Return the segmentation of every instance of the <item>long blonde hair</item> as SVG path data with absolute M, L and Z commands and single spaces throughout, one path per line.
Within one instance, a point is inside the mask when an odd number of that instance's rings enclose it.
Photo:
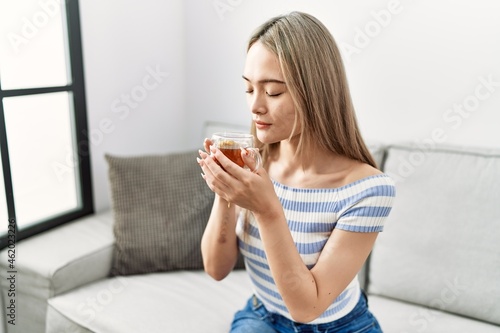
M 321 145 L 324 149 L 370 165 L 376 167 L 376 164 L 360 134 L 343 64 L 339 50 L 333 37 L 326 27 L 316 18 L 308 14 L 300 12 L 293 12 L 272 18 L 260 26 L 251 37 L 248 43 L 247 52 L 255 42 L 259 41 L 272 52 L 277 55 L 283 76 L 293 100 L 296 114 L 295 127 L 301 129 L 301 133 L 298 146 L 297 154 L 303 155 L 305 147 L 313 143 Z M 271 151 L 277 144 L 264 144 L 257 139 L 257 145 L 261 150 L 265 162 Z M 255 136 L 255 126 L 253 122 L 251 131 Z

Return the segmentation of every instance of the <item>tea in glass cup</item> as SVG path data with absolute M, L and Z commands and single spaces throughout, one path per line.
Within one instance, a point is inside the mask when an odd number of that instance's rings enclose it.
M 262 161 L 258 149 L 253 147 L 254 141 L 253 135 L 245 133 L 231 132 L 219 132 L 213 134 L 211 139 L 213 146 L 217 148 L 227 157 L 232 161 L 241 167 L 246 167 L 241 154 L 241 148 L 249 152 L 256 163 L 254 170 L 256 170 L 261 167 Z

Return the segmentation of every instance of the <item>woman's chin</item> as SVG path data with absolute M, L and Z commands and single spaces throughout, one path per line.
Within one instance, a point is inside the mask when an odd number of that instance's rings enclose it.
M 278 142 L 277 140 L 273 140 L 270 136 L 265 134 L 260 131 L 257 130 L 256 135 L 257 139 L 264 144 L 270 144 Z

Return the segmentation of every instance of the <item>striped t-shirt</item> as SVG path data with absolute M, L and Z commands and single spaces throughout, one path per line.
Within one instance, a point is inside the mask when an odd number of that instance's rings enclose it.
M 395 193 L 394 183 L 390 177 L 385 174 L 379 174 L 361 179 L 347 185 L 337 188 L 294 188 L 273 181 L 275 191 L 281 202 L 290 231 L 298 251 L 305 265 L 310 269 L 315 265 L 323 248 L 334 228 L 356 232 L 377 232 L 382 231 L 384 223 L 391 209 Z M 243 222 L 246 214 L 242 213 L 238 219 L 237 230 L 240 250 L 245 258 L 246 269 L 253 284 L 255 294 L 262 302 L 268 311 L 282 315 L 292 320 L 283 300 L 278 291 L 269 268 L 257 225 L 252 215 L 248 216 L 248 225 L 243 236 Z M 346 315 L 354 308 L 360 298 L 360 289 L 357 276 L 333 302 L 320 317 L 310 323 L 319 324 L 333 321 Z

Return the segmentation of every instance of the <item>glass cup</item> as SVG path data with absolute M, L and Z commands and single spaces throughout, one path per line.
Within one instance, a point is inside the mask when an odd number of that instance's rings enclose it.
M 241 167 L 247 168 L 241 156 L 241 148 L 250 153 L 256 164 L 253 171 L 254 171 L 260 168 L 262 164 L 262 159 L 258 149 L 253 147 L 254 140 L 253 135 L 245 133 L 229 132 L 217 132 L 212 135 L 212 145 L 217 148 L 227 157 L 232 161 Z

